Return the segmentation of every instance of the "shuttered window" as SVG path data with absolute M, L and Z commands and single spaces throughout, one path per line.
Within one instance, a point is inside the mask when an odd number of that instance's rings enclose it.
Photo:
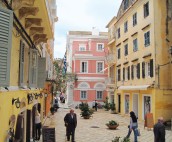
M 5 9 L 4 10 L 1 6 L 0 9 L 0 86 L 9 86 L 10 72 L 10 64 L 11 54 L 12 32 L 13 19 L 13 15 L 12 11 Z
M 38 57 L 38 88 L 44 88 L 44 84 L 46 79 L 46 58 L 44 58 Z
M 142 78 L 145 78 L 145 62 L 142 62 Z
M 131 68 L 131 78 L 133 81 L 134 77 L 134 65 L 132 65 Z
M 30 53 L 29 59 L 30 57 L 29 64 L 29 87 L 35 87 L 33 88 L 37 87 L 37 71 L 38 61 L 37 50 L 32 49 L 31 48 L 29 53 Z
M 137 66 L 137 78 L 140 79 L 140 63 L 138 63 Z
M 24 51 L 25 45 L 21 40 L 20 42 L 20 67 L 19 71 L 20 69 L 19 75 L 20 73 L 19 78 L 19 80 L 20 84 L 18 85 L 23 86 L 24 84 L 24 53 L 25 49 Z
M 150 77 L 153 77 L 154 76 L 153 65 L 153 59 L 151 59 L 150 62 Z
M 121 75 L 120 74 L 121 70 L 119 68 L 118 70 L 118 81 L 122 80 L 121 79 Z
M 123 68 L 123 81 L 125 81 L 125 68 Z
M 128 80 L 130 80 L 130 66 L 128 66 Z

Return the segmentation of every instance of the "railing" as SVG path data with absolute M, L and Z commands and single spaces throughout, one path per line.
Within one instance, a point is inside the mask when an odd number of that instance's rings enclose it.
M 116 62 L 115 54 L 111 53 L 106 55 L 106 60 L 107 64 L 111 64 Z

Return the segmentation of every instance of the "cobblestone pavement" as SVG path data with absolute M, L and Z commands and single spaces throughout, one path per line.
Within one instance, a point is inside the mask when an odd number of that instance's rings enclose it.
M 80 115 L 80 111 L 79 109 L 75 109 L 75 113 L 77 114 L 78 124 L 75 133 L 75 138 L 76 142 L 111 142 L 114 137 L 118 136 L 122 137 L 122 138 L 126 136 L 128 131 L 129 117 L 127 116 L 122 116 L 118 114 L 110 114 L 110 112 L 106 111 L 102 110 L 104 109 L 99 110 L 93 114 L 93 117 L 89 119 L 83 119 Z M 70 112 L 69 111 L 65 106 L 61 106 L 61 108 L 56 112 L 54 116 L 51 116 L 46 120 L 45 125 L 55 126 L 56 130 L 56 142 L 66 142 L 65 132 L 65 128 L 63 119 L 66 113 Z M 144 127 L 143 122 L 139 122 L 139 127 L 141 132 L 141 136 L 137 138 L 139 142 L 154 142 L 153 137 L 153 131 L 151 130 L 144 129 Z M 109 130 L 105 124 L 111 120 L 115 120 L 119 122 L 119 127 L 115 130 Z M 172 131 L 166 131 L 166 142 L 172 142 Z M 133 142 L 134 135 L 132 131 L 132 133 L 130 138 L 132 142 Z

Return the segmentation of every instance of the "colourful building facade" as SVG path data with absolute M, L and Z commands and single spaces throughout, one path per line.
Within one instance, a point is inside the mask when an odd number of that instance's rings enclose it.
M 51 66 L 52 69 L 53 61 L 53 51 L 54 25 L 54 21 L 57 21 L 56 13 L 56 5 L 55 1 L 36 1 L 32 0 L 10 1 L 4 0 L 0 2 L 0 70 L 0 112 L 3 117 L 0 118 L 1 123 L 0 136 L 0 142 L 9 141 L 12 135 L 14 135 L 13 140 L 15 139 L 16 141 L 20 139 L 23 142 L 28 142 L 32 141 L 35 137 L 35 126 L 34 117 L 37 110 L 40 112 L 42 122 L 48 112 L 46 111 L 49 106 L 51 99 L 51 89 L 45 84 L 52 84 L 50 83 L 46 83 L 47 76 L 46 72 L 51 70 L 45 66 Z
M 115 81 L 115 86 L 114 90 L 115 94 L 115 100 L 117 108 L 117 111 L 123 115 L 128 115 L 130 111 L 134 111 L 140 120 L 144 120 L 147 113 L 153 113 L 154 123 L 158 117 L 162 116 L 166 120 L 170 120 L 172 117 L 172 87 L 171 62 L 172 53 L 168 51 L 171 51 L 172 39 L 172 28 L 171 12 L 172 10 L 171 1 L 167 0 L 166 1 L 156 0 L 123 0 L 117 15 L 107 26 L 112 33 L 109 32 L 109 36 L 114 33 L 115 37 L 111 39 L 109 38 L 108 48 L 109 48 L 115 51 L 114 55 L 115 59 L 114 63 L 115 67 L 115 72 L 116 76 Z M 114 22 L 112 25 L 112 21 Z
M 70 106 L 72 104 L 75 106 L 79 105 L 82 102 L 87 102 L 91 107 L 93 101 L 96 100 L 102 105 L 107 95 L 106 87 L 105 84 L 105 80 L 107 77 L 108 70 L 103 70 L 108 67 L 107 66 L 105 62 L 106 59 L 105 56 L 107 52 L 107 48 L 103 48 L 108 45 L 107 44 L 107 33 L 103 32 L 100 32 L 95 29 L 94 28 L 92 32 L 88 31 L 69 31 L 69 32 L 67 36 L 67 69 L 67 74 L 70 74 L 74 76 L 74 79 L 67 82 L 67 102 Z

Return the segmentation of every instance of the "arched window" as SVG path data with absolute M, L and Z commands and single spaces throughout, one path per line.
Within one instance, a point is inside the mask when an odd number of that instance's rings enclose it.
M 78 86 L 78 89 L 89 89 L 90 87 L 90 85 L 89 84 L 85 82 L 81 82 Z

